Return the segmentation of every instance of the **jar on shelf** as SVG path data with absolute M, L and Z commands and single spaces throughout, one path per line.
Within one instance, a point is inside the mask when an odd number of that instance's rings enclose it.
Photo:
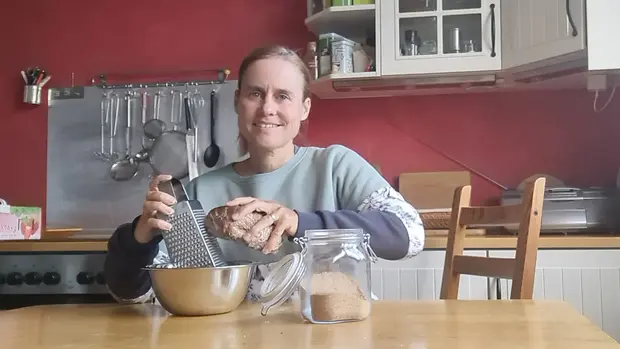
M 260 291 L 262 305 L 261 314 L 265 316 L 271 308 L 279 306 L 292 296 L 297 289 L 299 292 L 301 317 L 312 323 L 335 323 L 365 320 L 371 314 L 371 262 L 375 262 L 377 257 L 370 246 L 370 236 L 361 229 L 328 229 L 326 230 L 307 230 L 304 237 L 293 239 L 301 247 L 301 251 L 286 256 L 276 264 L 264 281 Z

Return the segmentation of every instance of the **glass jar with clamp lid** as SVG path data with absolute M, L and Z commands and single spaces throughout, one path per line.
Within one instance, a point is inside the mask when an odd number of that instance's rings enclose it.
M 301 246 L 301 251 L 286 256 L 275 265 L 261 287 L 262 315 L 267 315 L 270 309 L 283 303 L 292 296 L 295 291 L 299 290 L 301 314 L 304 319 L 312 323 L 335 323 L 365 320 L 371 313 L 371 262 L 376 261 L 377 257 L 370 246 L 370 236 L 361 229 L 328 229 L 326 230 L 307 230 L 304 237 L 295 238 L 294 241 Z

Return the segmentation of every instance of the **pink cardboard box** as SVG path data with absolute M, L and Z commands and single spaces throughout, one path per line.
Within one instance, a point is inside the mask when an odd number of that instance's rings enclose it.
M 4 200 L 0 199 L 0 240 L 37 240 L 41 239 L 41 208 L 35 207 L 10 206 Z

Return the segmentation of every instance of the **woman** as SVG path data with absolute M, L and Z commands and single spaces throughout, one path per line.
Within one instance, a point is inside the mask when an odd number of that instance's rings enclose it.
M 275 227 L 265 250 L 269 250 L 282 240 L 283 245 L 276 253 L 267 254 L 228 240 L 219 240 L 227 260 L 249 260 L 266 263 L 276 261 L 286 254 L 296 251 L 297 246 L 290 241 L 293 237 L 302 236 L 307 229 L 361 228 L 371 236 L 370 245 L 379 258 L 394 260 L 413 257 L 423 249 L 424 233 L 422 223 L 415 209 L 405 201 L 373 167 L 355 152 L 343 146 L 336 145 L 325 148 L 295 146 L 293 142 L 299 132 L 301 123 L 308 118 L 311 105 L 309 87 L 310 75 L 304 63 L 294 51 L 278 46 L 272 46 L 257 49 L 244 59 L 240 67 L 235 101 L 241 144 L 250 156 L 246 159 L 204 174 L 190 182 L 187 187 L 188 196 L 199 200 L 206 212 L 222 204 L 236 206 L 237 219 L 256 209 L 268 213 L 248 234 L 270 225 Z M 145 200 L 142 214 L 131 223 L 120 226 L 109 241 L 105 272 L 108 287 L 113 296 L 121 302 L 142 302 L 153 299 L 149 274 L 140 268 L 152 263 L 165 261 L 167 257 L 161 236 L 156 236 L 155 231 L 171 229 L 169 224 L 156 218 L 157 210 L 170 215 L 174 198 L 157 190 L 157 183 L 170 177 L 160 176 L 153 180 Z M 268 264 L 263 264 L 251 284 L 248 295 L 252 299 L 257 299 L 258 285 L 269 271 Z

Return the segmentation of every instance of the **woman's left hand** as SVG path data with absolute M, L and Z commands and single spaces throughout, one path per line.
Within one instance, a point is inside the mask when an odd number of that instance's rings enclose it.
M 293 236 L 297 233 L 299 219 L 297 213 L 293 210 L 283 206 L 275 201 L 263 200 L 252 197 L 239 197 L 226 203 L 226 206 L 238 206 L 233 216 L 233 220 L 237 220 L 242 218 L 248 214 L 256 211 L 266 213 L 266 215 L 253 226 L 248 232 L 249 236 L 255 234 L 261 230 L 272 225 L 276 225 L 263 249 L 265 253 L 272 251 L 279 246 L 283 235 Z

